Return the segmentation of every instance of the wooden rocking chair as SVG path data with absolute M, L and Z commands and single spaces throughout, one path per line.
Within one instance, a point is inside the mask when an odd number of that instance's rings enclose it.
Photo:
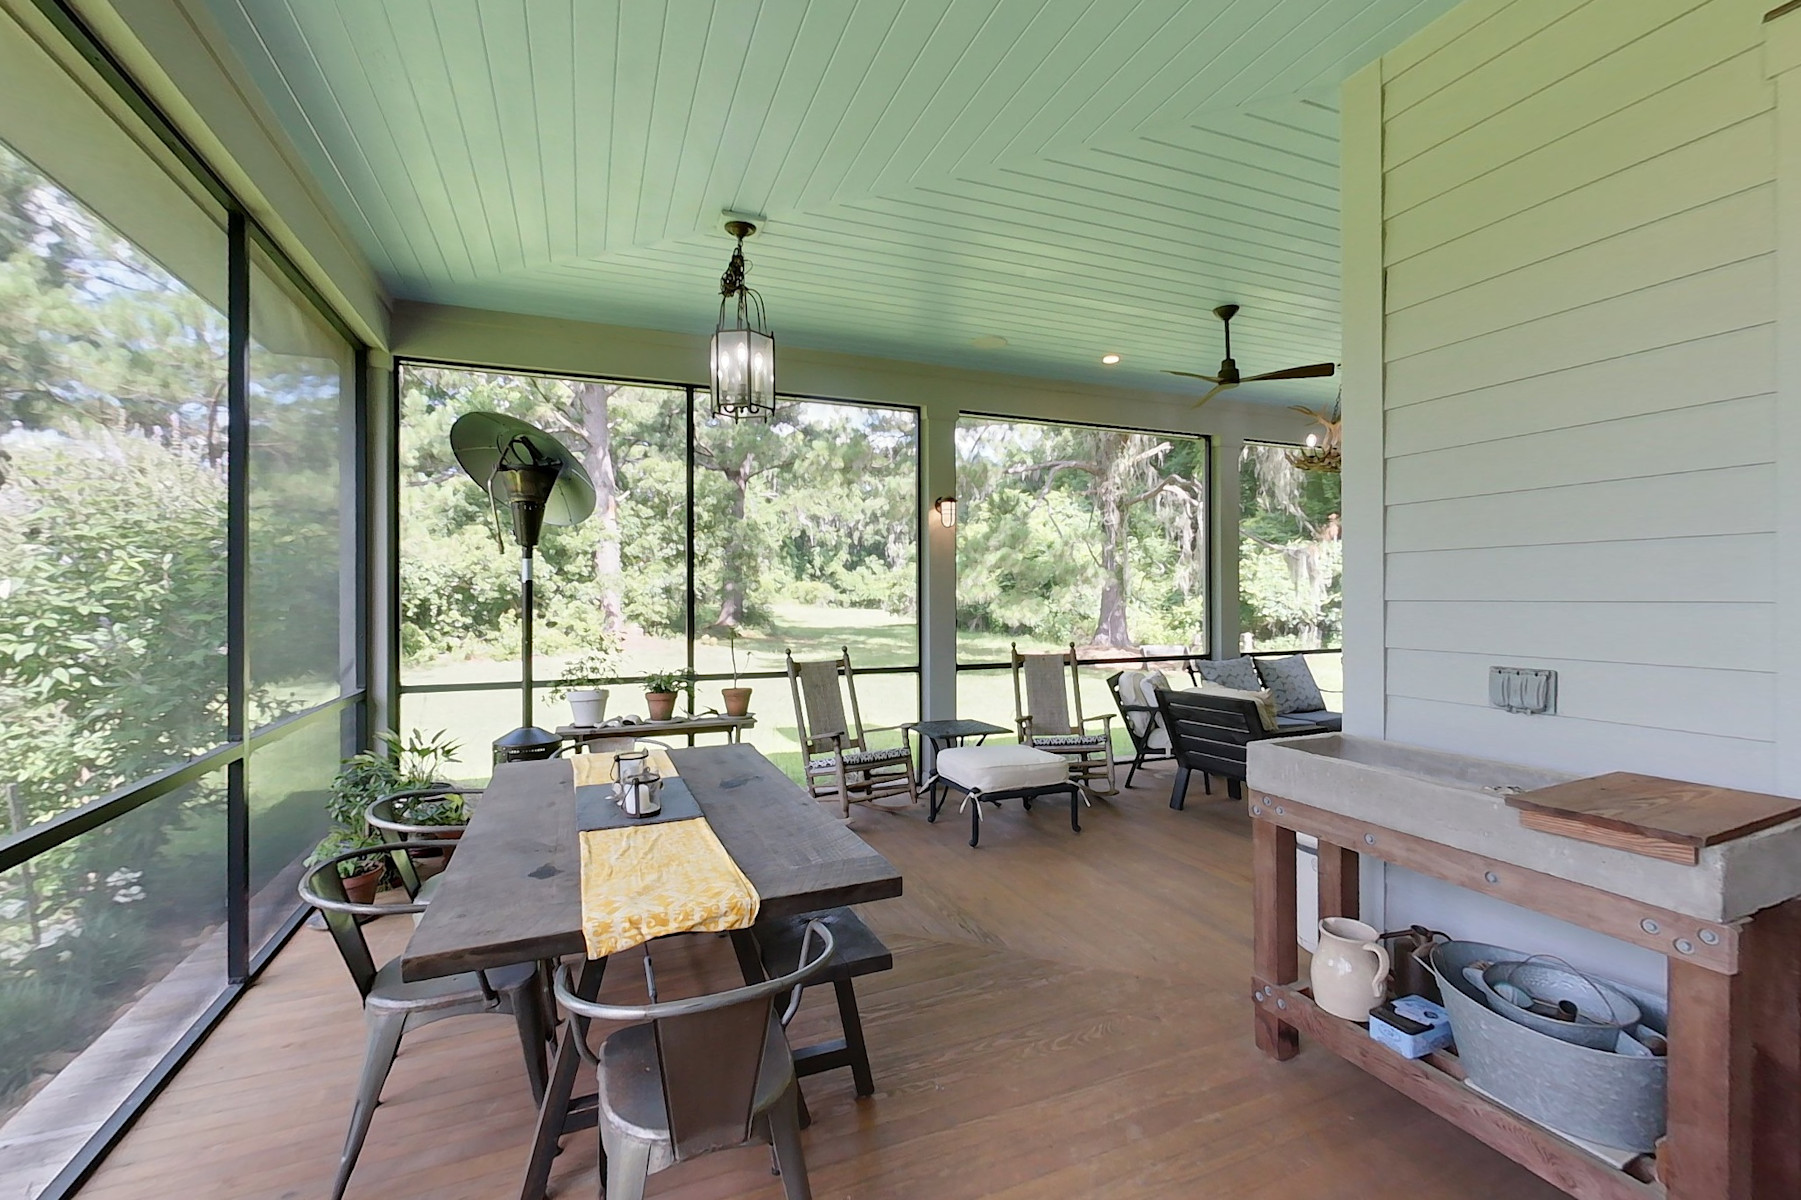
M 1019 743 L 1068 758 L 1071 778 L 1086 792 L 1096 795 L 1114 795 L 1118 790 L 1112 751 L 1111 730 L 1112 713 L 1088 719 L 1083 716 L 1077 660 L 1073 642 L 1065 653 L 1020 654 L 1015 643 L 1010 650 Z M 1095 734 L 1086 727 L 1100 721 L 1102 730 Z M 1105 779 L 1105 791 L 1094 787 L 1094 782 Z M 1070 716 L 1072 695 L 1074 718 Z
M 889 796 L 906 795 L 911 803 L 918 803 L 917 783 L 907 726 L 863 727 L 848 648 L 842 648 L 839 659 L 797 663 L 789 649 L 786 659 L 802 751 L 807 790 L 815 800 L 838 797 L 844 817 L 849 818 L 851 803 L 870 801 Z M 901 733 L 901 746 L 892 748 L 870 748 L 868 734 L 897 730 Z M 845 716 L 844 693 L 849 692 L 849 720 Z

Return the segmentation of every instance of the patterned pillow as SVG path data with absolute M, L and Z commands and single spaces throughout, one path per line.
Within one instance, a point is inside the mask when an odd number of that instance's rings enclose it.
M 1197 660 L 1194 664 L 1195 672 L 1204 680 L 1237 690 L 1258 691 L 1266 685 L 1258 678 L 1257 668 L 1248 656 L 1227 660 Z
M 1325 701 L 1312 675 L 1305 655 L 1295 655 L 1285 658 L 1257 660 L 1256 666 L 1264 684 L 1274 694 L 1278 713 L 1284 715 L 1299 712 L 1312 712 L 1326 709 Z

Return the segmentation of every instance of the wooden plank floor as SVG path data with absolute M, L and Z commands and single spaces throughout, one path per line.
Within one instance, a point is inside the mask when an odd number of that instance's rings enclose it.
M 1056 805 L 1026 814 L 1013 802 L 986 821 L 980 850 L 968 849 L 966 820 L 927 824 L 924 808 L 858 814 L 855 828 L 903 870 L 908 895 L 863 910 L 897 952 L 894 971 L 857 981 L 879 1094 L 858 1102 L 846 1071 L 806 1082 L 815 1123 L 803 1137 L 818 1197 L 1374 1197 L 1541 1200 L 1561 1193 L 1322 1049 L 1278 1065 L 1251 1046 L 1249 823 L 1240 806 L 1192 792 L 1187 812 L 1167 809 L 1168 772 L 1141 774 L 1138 787 L 1085 813 L 1079 836 Z M 362 1028 L 354 991 L 325 934 L 304 929 L 83 1188 L 85 1200 L 327 1196 L 362 1052 Z M 446 1021 L 411 1034 L 391 1075 L 348 1196 L 368 1200 L 490 1200 L 515 1191 L 532 1115 L 510 1018 L 477 1016 Z M 782 1195 L 763 1149 L 719 1153 L 653 1177 L 649 1194 L 691 1200 Z M 659 980 L 698 989 L 732 982 L 734 966 L 723 940 L 698 938 L 658 944 Z M 592 1134 L 571 1139 L 554 1168 L 553 1196 L 595 1196 L 597 1180 Z M 793 1030 L 802 1042 L 834 1029 L 829 988 L 811 998 Z M 398 952 L 411 925 L 389 918 L 370 927 L 378 951 Z M 642 992 L 635 962 L 610 969 L 606 996 Z

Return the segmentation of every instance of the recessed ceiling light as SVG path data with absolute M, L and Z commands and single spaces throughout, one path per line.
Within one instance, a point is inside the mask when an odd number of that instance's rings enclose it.
M 999 335 L 981 335 L 971 340 L 970 344 L 975 348 L 988 350 L 1004 348 L 1009 344 L 1008 339 Z
M 1109 353 L 1102 356 L 1101 361 L 1104 365 L 1113 365 L 1118 364 L 1121 360 L 1121 356 L 1116 353 Z

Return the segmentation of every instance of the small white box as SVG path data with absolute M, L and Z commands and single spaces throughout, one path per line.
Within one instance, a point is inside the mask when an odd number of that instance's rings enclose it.
M 1415 1059 L 1452 1044 L 1452 1034 L 1449 1015 L 1444 1009 L 1420 996 L 1415 995 L 1396 999 L 1371 1011 L 1369 1025 L 1370 1038 L 1408 1058 Z

